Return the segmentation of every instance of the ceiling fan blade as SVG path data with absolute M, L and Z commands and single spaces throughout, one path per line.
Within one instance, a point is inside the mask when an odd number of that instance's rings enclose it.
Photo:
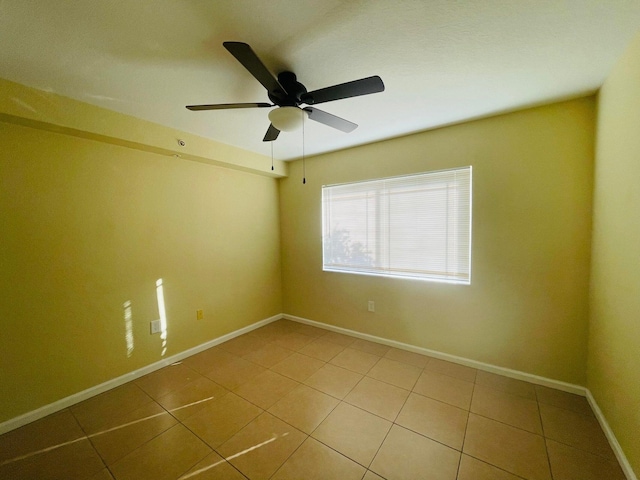
M 286 90 L 280 84 L 274 75 L 269 71 L 248 44 L 240 42 L 223 42 L 223 46 L 263 85 L 269 93 L 278 98 L 286 96 Z
M 344 132 L 348 133 L 356 129 L 358 125 L 342 118 L 312 107 L 306 107 L 302 109 L 307 112 L 310 120 L 316 121 Z
M 271 123 L 263 139 L 263 142 L 273 141 L 276 140 L 280 132 L 277 128 L 272 125 Z
M 301 98 L 302 102 L 311 105 L 323 103 L 341 99 L 381 92 L 385 89 L 384 84 L 379 76 L 373 76 L 328 87 L 303 94 Z
M 187 106 L 185 107 L 192 111 L 214 110 L 225 109 L 248 108 L 254 108 L 258 107 L 260 108 L 271 107 L 274 105 L 267 103 L 262 102 L 258 103 L 244 103 L 222 104 L 193 105 Z

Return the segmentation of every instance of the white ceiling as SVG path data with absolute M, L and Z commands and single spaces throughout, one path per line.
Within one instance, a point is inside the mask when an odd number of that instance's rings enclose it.
M 359 129 L 347 134 L 310 120 L 305 126 L 305 153 L 309 155 L 343 148 L 523 107 L 587 94 L 597 90 L 640 26 L 640 0 L 269 0 L 52 0 L 0 0 L 0 77 L 264 154 L 271 155 L 270 144 L 261 142 L 269 123 L 266 109 L 190 112 L 183 107 L 188 104 L 254 102 L 268 102 L 265 89 L 221 46 L 223 41 L 246 41 L 273 73 L 292 69 L 309 91 L 377 74 L 385 82 L 386 92 L 322 104 L 321 109 L 359 124 Z M 302 152 L 301 131 L 281 134 L 274 144 L 275 159 L 298 158 Z

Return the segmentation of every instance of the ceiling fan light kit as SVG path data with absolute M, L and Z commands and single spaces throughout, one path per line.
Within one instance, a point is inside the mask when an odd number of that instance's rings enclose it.
M 297 130 L 301 127 L 304 120 L 303 116 L 306 112 L 298 107 L 288 106 L 278 108 L 274 109 L 269 112 L 268 117 L 272 125 L 277 129 L 281 131 L 289 132 Z
M 247 103 L 192 105 L 185 107 L 192 111 L 214 110 L 238 108 L 254 108 L 277 107 L 269 112 L 268 116 L 271 123 L 262 141 L 275 141 L 281 131 L 294 131 L 302 126 L 305 114 L 312 120 L 347 133 L 357 128 L 357 124 L 310 106 L 331 101 L 376 93 L 384 91 L 384 84 L 379 76 L 373 76 L 336 85 L 309 92 L 304 85 L 297 81 L 296 75 L 292 72 L 287 71 L 281 72 L 275 77 L 246 43 L 238 42 L 224 42 L 223 46 L 266 88 L 270 101 L 274 103 Z M 305 107 L 299 105 L 310 105 Z

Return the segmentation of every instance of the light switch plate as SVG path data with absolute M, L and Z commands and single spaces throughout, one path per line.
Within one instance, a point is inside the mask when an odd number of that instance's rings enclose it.
M 151 328 L 151 334 L 161 333 L 161 320 L 159 319 L 150 322 Z

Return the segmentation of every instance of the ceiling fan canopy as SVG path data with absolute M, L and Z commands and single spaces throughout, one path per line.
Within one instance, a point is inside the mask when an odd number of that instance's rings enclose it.
M 312 120 L 347 133 L 357 128 L 357 124 L 310 106 L 342 99 L 376 93 L 384 91 L 384 84 L 379 76 L 373 76 L 336 85 L 309 92 L 303 84 L 298 81 L 294 72 L 284 71 L 275 76 L 270 72 L 248 44 L 240 42 L 224 42 L 223 46 L 251 73 L 253 77 L 265 87 L 269 99 L 272 103 L 265 102 L 221 104 L 191 105 L 185 108 L 193 111 L 245 108 L 270 108 L 275 106 L 279 108 L 271 111 L 269 116 L 271 123 L 262 141 L 272 141 L 276 140 L 281 130 L 292 130 L 295 125 L 296 109 L 300 111 L 299 117 L 302 121 L 304 113 Z M 282 117 L 282 124 L 278 118 Z

